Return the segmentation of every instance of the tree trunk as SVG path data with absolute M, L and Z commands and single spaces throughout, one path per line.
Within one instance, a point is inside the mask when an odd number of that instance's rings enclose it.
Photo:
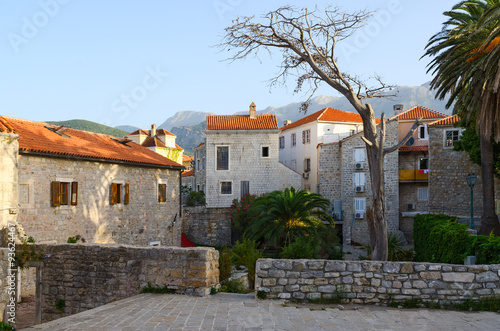
M 481 220 L 481 225 L 478 234 L 485 235 L 489 235 L 492 231 L 496 236 L 500 236 L 500 223 L 496 214 L 495 207 L 494 176 L 494 155 L 493 142 L 491 138 L 486 137 L 482 134 L 480 134 L 481 160 L 481 176 L 483 192 L 483 212 Z

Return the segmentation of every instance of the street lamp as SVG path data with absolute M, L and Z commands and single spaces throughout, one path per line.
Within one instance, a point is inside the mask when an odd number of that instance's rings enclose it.
M 470 206 L 471 210 L 471 215 L 470 228 L 474 229 L 473 210 L 473 189 L 477 181 L 477 175 L 473 173 L 467 175 L 466 178 L 467 183 L 470 188 L 471 192 L 471 202 Z

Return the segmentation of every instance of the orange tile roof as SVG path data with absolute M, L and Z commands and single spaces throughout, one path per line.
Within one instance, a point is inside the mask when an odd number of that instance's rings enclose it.
M 460 122 L 461 120 L 459 116 L 455 114 L 456 115 L 452 115 L 445 118 L 434 121 L 428 124 L 429 126 L 440 125 L 447 125 L 445 126 L 453 125 L 456 123 Z
M 127 135 L 127 136 L 134 135 L 145 135 L 149 136 L 151 133 L 151 131 L 149 130 L 140 129 L 128 134 Z M 176 135 L 164 129 L 157 129 L 156 131 L 156 135 L 167 135 L 176 136 Z
M 276 115 L 272 114 L 262 114 L 258 115 L 257 114 L 255 119 L 251 119 L 248 115 L 207 115 L 206 119 L 207 121 L 207 130 L 267 130 L 278 129 L 277 119 Z
M 417 119 L 421 117 L 424 119 L 441 118 L 449 116 L 447 115 L 428 108 L 420 106 L 415 106 L 413 107 L 408 109 L 390 118 L 391 119 L 397 118 L 400 120 L 413 120 Z
M 191 171 L 184 171 L 181 176 L 184 177 L 194 176 L 194 170 L 189 170 Z
M 183 155 L 183 162 L 192 161 L 194 160 L 194 157 L 185 155 Z
M 0 132 L 3 133 L 17 133 L 14 127 L 6 120 L 1 116 L 0 117 Z
M 299 126 L 308 123 L 316 121 L 340 122 L 345 123 L 362 123 L 361 117 L 358 113 L 340 110 L 327 107 L 317 112 L 307 116 L 299 120 L 280 128 L 281 130 L 285 130 Z M 381 120 L 377 118 L 375 123 L 379 124 Z
M 4 116 L 0 116 L 0 122 L 7 122 L 19 133 L 19 148 L 20 152 L 45 154 L 94 159 L 100 160 L 115 161 L 119 163 L 123 162 L 164 167 L 183 168 L 183 166 L 127 139 L 113 137 L 113 136 L 68 128 L 65 132 L 63 136 L 47 128 L 52 128 L 56 129 L 60 127 L 48 123 L 38 122 Z
M 428 146 L 409 146 L 403 145 L 397 150 L 400 152 L 406 152 L 423 151 L 428 151 Z
M 142 144 L 142 146 L 147 147 L 160 147 L 167 148 L 167 146 L 156 136 L 154 137 L 150 137 L 146 138 Z
M 206 143 L 204 142 L 201 143 L 197 146 L 193 148 L 193 150 L 198 148 L 204 145 Z

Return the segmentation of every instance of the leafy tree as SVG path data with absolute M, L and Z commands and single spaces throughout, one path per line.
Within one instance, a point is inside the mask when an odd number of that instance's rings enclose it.
M 331 216 L 326 211 L 329 204 L 328 200 L 323 198 L 320 194 L 311 193 L 307 190 L 295 190 L 295 188 L 287 188 L 283 191 L 275 191 L 256 199 L 252 207 L 253 211 L 258 215 L 249 225 L 243 236 L 254 241 L 263 238 L 277 247 L 282 247 L 290 244 L 297 237 L 315 233 L 317 229 L 323 227 L 323 221 L 332 222 Z
M 475 122 L 476 129 L 480 134 L 481 158 L 481 174 L 483 190 L 483 211 L 480 234 L 487 234 L 493 231 L 496 235 L 500 235 L 500 223 L 495 213 L 494 188 L 494 160 L 493 137 L 500 142 L 500 96 L 499 92 L 500 72 L 498 64 L 500 60 L 500 36 L 498 31 L 500 23 L 499 0 L 471 0 L 460 2 L 449 11 L 444 13 L 447 18 L 442 30 L 431 38 L 427 46 L 425 56 L 433 56 L 428 68 L 435 76 L 431 83 L 431 87 L 437 90 L 437 97 L 443 99 L 449 94 L 448 108 L 455 102 L 454 111 L 468 122 Z
M 370 240 L 374 260 L 387 260 L 387 224 L 385 214 L 384 158 L 386 154 L 394 152 L 410 138 L 421 122 L 417 121 L 402 141 L 392 147 L 385 147 L 385 118 L 383 113 L 381 124 L 377 127 L 374 111 L 367 99 L 388 96 L 392 87 L 383 83 L 379 77 L 364 81 L 357 76 L 341 71 L 335 52 L 338 43 L 349 37 L 365 24 L 372 13 L 367 11 L 360 11 L 352 14 L 344 12 L 337 8 L 332 9 L 328 7 L 324 11 L 303 9 L 299 10 L 291 7 L 282 7 L 267 14 L 262 23 L 253 17 L 241 17 L 235 20 L 233 25 L 225 29 L 226 34 L 219 46 L 224 50 L 235 52 L 228 60 L 240 60 L 253 55 L 257 55 L 259 51 L 280 52 L 283 61 L 279 67 L 280 72 L 271 80 L 271 85 L 286 83 L 289 76 L 296 77 L 296 92 L 300 91 L 306 82 L 311 85 L 309 101 L 320 84 L 325 83 L 344 96 L 360 115 L 363 123 L 363 139 L 366 145 L 372 189 L 371 207 L 367 211 Z M 307 101 L 302 108 L 307 111 Z

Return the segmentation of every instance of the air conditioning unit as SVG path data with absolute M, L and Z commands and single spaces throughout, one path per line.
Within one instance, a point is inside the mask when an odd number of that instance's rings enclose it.
M 364 163 L 362 162 L 359 162 L 355 163 L 355 168 L 356 170 L 360 170 L 364 169 Z
M 355 188 L 355 192 L 357 193 L 361 193 L 364 192 L 365 188 L 364 186 L 356 186 Z
M 355 212 L 355 218 L 358 219 L 363 219 L 364 217 L 364 213 L 362 212 Z
M 413 204 L 407 204 L 407 209 L 408 211 L 415 210 L 416 208 L 415 204 L 411 203 Z
M 309 177 L 309 173 L 308 172 L 304 172 L 303 174 L 303 178 L 306 179 L 310 178 Z

